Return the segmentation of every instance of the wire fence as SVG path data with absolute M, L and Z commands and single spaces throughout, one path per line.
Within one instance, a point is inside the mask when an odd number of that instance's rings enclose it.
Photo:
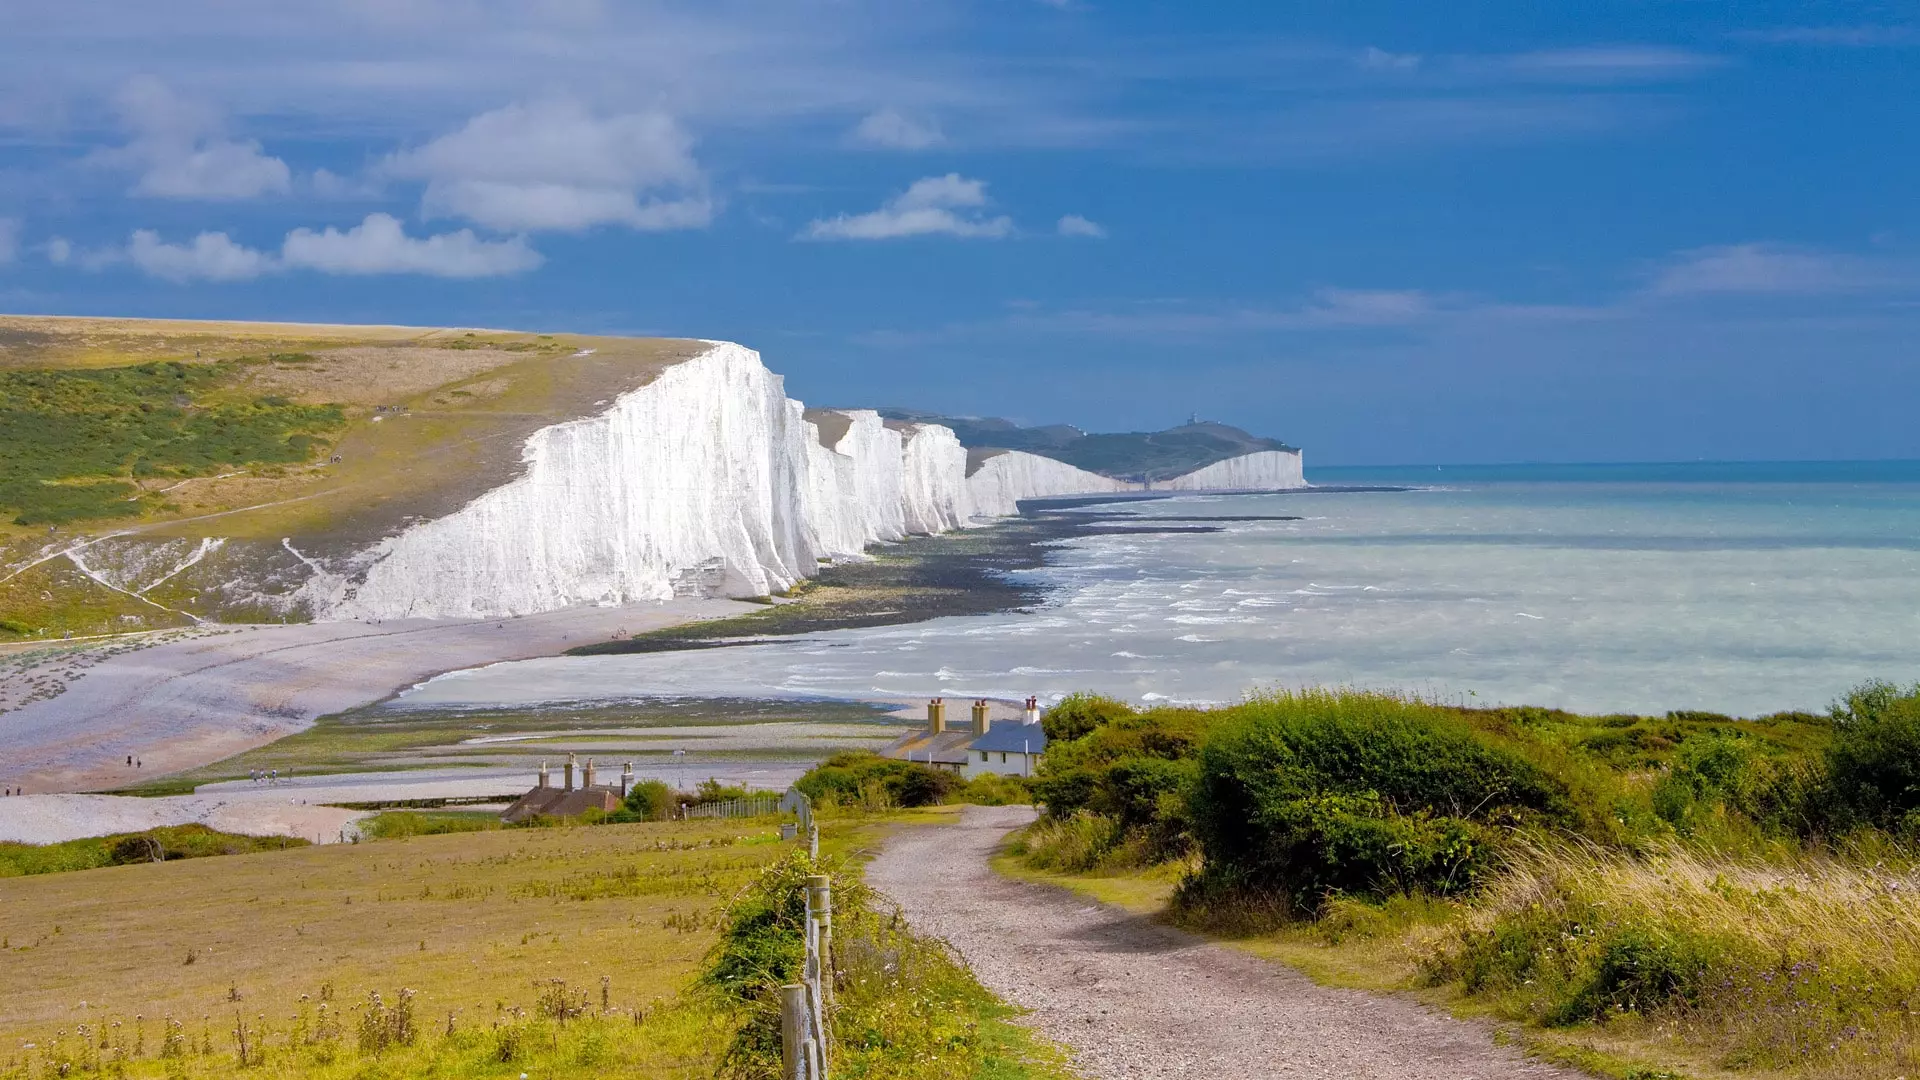
M 769 816 L 783 812 L 782 795 L 767 794 L 698 805 L 687 808 L 684 815 L 688 819 L 727 819 Z

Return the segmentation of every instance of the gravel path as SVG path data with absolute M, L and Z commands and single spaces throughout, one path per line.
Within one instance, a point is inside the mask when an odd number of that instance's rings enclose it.
M 1407 1080 L 1528 1077 L 1569 1079 L 1583 1075 L 1527 1059 L 1514 1049 L 1495 1046 L 1487 1029 L 1453 1019 L 1404 999 L 1321 987 L 1292 970 L 1060 890 L 1001 878 L 986 863 L 1005 833 L 1033 819 L 1027 807 L 968 807 L 958 825 L 909 829 L 892 838 L 867 870 L 868 881 L 901 903 L 915 926 L 950 940 L 986 985 L 1031 1012 L 1031 1025 L 1074 1051 L 1076 1067 L 1090 1079 L 1314 1077 Z

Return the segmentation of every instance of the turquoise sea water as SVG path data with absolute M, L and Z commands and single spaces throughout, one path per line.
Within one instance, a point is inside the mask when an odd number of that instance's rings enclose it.
M 1920 680 L 1920 462 L 1867 462 L 1323 469 L 1309 473 L 1316 484 L 1420 484 L 1415 491 L 1185 497 L 1099 507 L 1103 514 L 1132 519 L 1298 515 L 1302 520 L 1213 521 L 1223 531 L 1087 537 L 1064 542 L 1039 576 L 1053 587 L 1049 603 L 1031 613 L 940 619 L 916 625 L 818 634 L 764 645 L 683 653 L 526 661 L 444 676 L 405 695 L 402 704 L 477 704 L 689 694 L 1014 698 L 1095 689 L 1138 700 L 1229 701 L 1264 685 L 1338 684 L 1398 688 L 1449 700 L 1545 704 L 1585 710 L 1707 709 L 1748 716 L 1786 708 L 1818 709 L 1862 679 Z

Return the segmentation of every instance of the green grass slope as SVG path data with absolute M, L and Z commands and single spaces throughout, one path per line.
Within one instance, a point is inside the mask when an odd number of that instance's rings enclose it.
M 290 536 L 303 551 L 325 555 L 364 546 L 418 518 L 439 517 L 518 474 L 523 440 L 541 427 L 585 416 L 703 348 L 702 342 L 454 329 L 0 316 L 0 641 L 180 626 L 192 615 L 229 619 L 278 618 L 255 594 L 283 587 L 297 574 L 279 540 Z M 226 539 L 214 566 L 168 577 L 204 536 Z M 110 587 L 59 553 L 112 536 L 85 549 L 92 569 L 133 567 Z

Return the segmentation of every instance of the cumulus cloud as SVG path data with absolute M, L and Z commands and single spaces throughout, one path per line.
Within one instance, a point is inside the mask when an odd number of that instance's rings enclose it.
M 1104 227 L 1083 216 L 1075 214 L 1069 214 L 1060 218 L 1057 223 L 1057 231 L 1062 237 L 1105 238 L 1108 234 Z
M 151 276 L 179 283 L 198 280 L 231 281 L 255 278 L 275 269 L 271 255 L 237 244 L 226 232 L 202 232 L 187 244 L 166 244 L 153 230 L 137 230 L 132 235 L 124 254 L 132 264 Z
M 1649 290 L 1656 295 L 1671 296 L 1714 294 L 1815 294 L 1851 291 L 1887 285 L 1892 279 L 1889 268 L 1862 257 L 1819 252 L 1758 243 L 1699 248 L 1680 253 L 1656 274 Z
M 800 234 L 801 239 L 830 240 L 880 240 L 929 235 L 945 235 L 963 238 L 1000 238 L 1012 234 L 1012 221 L 1004 216 L 986 217 L 982 211 L 988 202 L 985 182 L 951 173 L 915 181 L 906 191 L 872 212 L 855 215 L 840 215 L 811 222 Z
M 573 100 L 553 100 L 513 105 L 475 116 L 462 129 L 390 157 L 379 170 L 386 175 L 427 181 L 422 207 L 428 215 L 462 218 L 499 231 L 577 231 L 598 225 L 621 225 L 640 230 L 699 228 L 711 222 L 713 209 L 689 138 L 670 115 L 655 111 L 600 117 Z
M 944 136 L 937 124 L 931 120 L 911 118 L 894 109 L 889 108 L 876 111 L 864 117 L 851 133 L 851 138 L 856 142 L 889 149 L 916 150 L 928 148 L 944 141 Z
M 123 121 L 132 136 L 127 145 L 93 155 L 96 162 L 137 171 L 138 178 L 130 194 L 160 198 L 234 200 L 286 193 L 291 189 L 291 172 L 283 160 L 266 154 L 258 141 L 227 137 L 220 115 L 207 105 L 176 95 L 165 83 L 149 76 L 131 80 L 115 99 Z
M 361 224 L 343 232 L 331 226 L 320 233 L 303 227 L 290 232 L 284 240 L 280 258 L 285 267 L 311 269 L 330 274 L 356 275 L 410 273 L 451 278 L 468 278 L 508 275 L 535 269 L 545 260 L 519 237 L 498 241 L 481 240 L 469 228 L 422 238 L 407 237 L 401 222 L 389 215 L 377 213 L 368 215 Z
M 287 234 L 277 252 L 247 247 L 224 232 L 204 231 L 187 243 L 167 243 L 153 230 L 135 230 L 124 249 L 77 253 L 66 240 L 56 239 L 48 247 L 49 258 L 59 264 L 73 259 L 91 270 L 126 262 L 151 276 L 178 283 L 201 281 L 238 281 L 286 271 L 307 270 L 333 275 L 414 274 L 447 278 L 473 278 L 516 274 L 538 268 L 545 260 L 520 237 L 486 241 L 467 229 L 422 237 L 408 236 L 401 222 L 387 214 L 374 213 L 352 228 L 296 229 Z

